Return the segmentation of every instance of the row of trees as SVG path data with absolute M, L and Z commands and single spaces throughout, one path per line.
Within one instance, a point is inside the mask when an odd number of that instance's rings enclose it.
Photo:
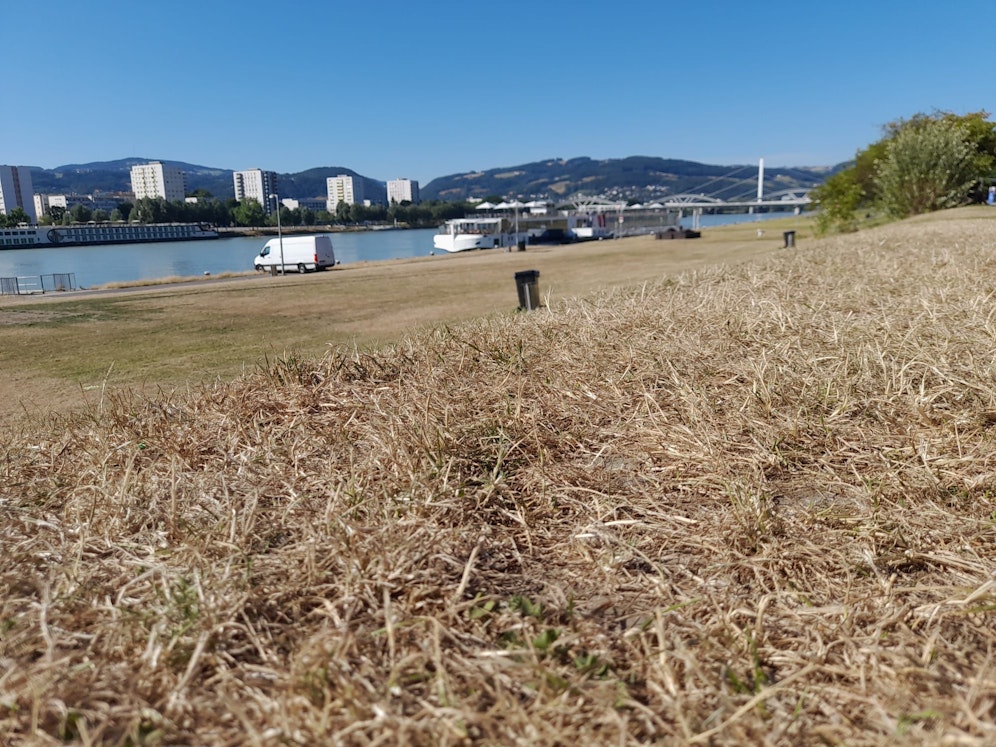
M 16 228 L 19 224 L 30 223 L 30 218 L 20 206 L 12 209 L 10 214 L 0 213 L 0 228 Z
M 456 203 L 437 201 L 415 204 L 406 201 L 399 204 L 394 202 L 389 206 L 339 203 L 333 214 L 325 210 L 313 211 L 307 208 L 291 209 L 280 206 L 280 221 L 283 226 L 337 225 L 396 224 L 416 227 L 437 225 L 448 219 L 462 217 L 472 207 L 464 202 Z M 247 200 L 236 204 L 232 209 L 232 225 L 242 226 L 276 225 L 276 215 L 266 216 L 261 205 L 254 200 Z
M 80 203 L 69 209 L 53 206 L 40 222 L 45 225 L 114 221 L 129 221 L 141 223 L 191 222 L 221 226 L 255 227 L 276 225 L 277 218 L 275 214 L 267 216 L 261 204 L 254 200 L 218 200 L 207 194 L 199 194 L 196 202 L 168 202 L 161 198 L 142 198 L 133 203 L 121 202 L 113 211 L 93 210 Z M 400 204 L 365 206 L 340 202 L 334 213 L 322 210 L 280 208 L 280 221 L 283 226 L 340 225 L 359 225 L 373 223 L 401 224 L 415 227 L 436 225 L 451 218 L 462 217 L 471 207 L 465 202 L 431 201 L 419 204 L 404 202 Z M 15 226 L 20 222 L 29 222 L 28 216 L 19 208 L 8 216 L 0 215 L 10 225 Z
M 857 152 L 853 165 L 836 173 L 812 193 L 822 208 L 817 219 L 817 229 L 822 233 L 856 231 L 859 214 L 878 209 L 891 218 L 901 218 L 983 200 L 990 184 L 996 183 L 996 123 L 990 121 L 988 112 L 981 111 L 964 115 L 942 112 L 918 115 L 886 124 L 882 139 Z

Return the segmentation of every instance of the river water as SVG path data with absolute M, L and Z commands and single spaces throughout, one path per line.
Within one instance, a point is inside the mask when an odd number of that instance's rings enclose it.
M 194 241 L 76 247 L 64 247 L 0 250 L 0 278 L 14 277 L 38 280 L 41 275 L 73 273 L 76 287 L 85 288 L 111 283 L 141 281 L 172 277 L 186 277 L 253 270 L 253 260 L 269 237 L 238 237 Z M 433 252 L 432 238 L 438 229 L 417 229 L 331 233 L 336 259 L 343 264 L 427 256 Z M 771 217 L 785 217 L 784 213 L 756 215 L 704 215 L 701 220 L 702 226 L 761 220 Z M 690 219 L 685 217 L 684 224 L 690 226 Z
M 16 249 L 0 251 L 0 277 L 34 277 L 55 273 L 74 273 L 77 287 L 86 288 L 108 283 L 138 281 L 172 277 L 185 277 L 253 270 L 253 260 L 270 236 L 263 237 L 240 237 L 174 242 L 105 245 L 99 246 Z M 437 229 L 419 229 L 331 233 L 336 259 L 343 264 L 430 255 L 433 248 L 432 237 Z

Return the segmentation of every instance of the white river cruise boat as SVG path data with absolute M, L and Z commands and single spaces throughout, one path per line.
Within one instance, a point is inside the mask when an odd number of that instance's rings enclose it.
M 167 242 L 218 238 L 218 232 L 211 228 L 195 223 L 135 224 L 107 223 L 98 224 L 93 223 L 64 226 L 26 226 L 0 229 L 0 249 L 19 249 L 41 247 L 95 245 L 125 243 Z
M 434 249 L 453 253 L 477 249 L 488 249 L 500 247 L 512 247 L 518 242 L 518 235 L 514 232 L 507 232 L 504 227 L 505 220 L 500 217 L 471 217 L 447 220 L 434 237 Z

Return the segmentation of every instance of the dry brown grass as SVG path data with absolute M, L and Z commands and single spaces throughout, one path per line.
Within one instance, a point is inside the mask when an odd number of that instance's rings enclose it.
M 960 220 L 890 226 L 732 268 L 715 268 L 577 300 L 557 299 L 545 310 L 414 333 L 396 346 L 366 353 L 339 348 L 320 360 L 287 356 L 270 367 L 187 395 L 112 396 L 84 413 L 19 426 L 0 447 L 0 730 L 10 744 L 578 744 L 991 744 L 996 742 L 996 448 L 994 220 Z
M 347 265 L 329 272 L 281 277 L 259 276 L 154 287 L 25 298 L 0 296 L 0 421 L 86 404 L 97 405 L 103 395 L 126 388 L 171 389 L 234 376 L 287 353 L 319 358 L 330 346 L 348 346 L 366 350 L 397 341 L 415 329 L 457 323 L 476 317 L 510 314 L 517 304 L 513 273 L 525 269 L 539 269 L 542 297 L 554 301 L 636 283 L 719 262 L 732 262 L 780 250 L 782 237 L 774 228 L 761 240 L 752 226 L 732 226 L 708 231 L 704 238 L 690 241 L 660 241 L 639 238 L 556 247 L 531 248 L 527 253 L 483 252 Z M 789 218 L 777 222 L 808 233 L 812 222 L 804 218 Z
M 207 273 L 195 276 L 171 276 L 160 278 L 114 282 L 110 282 L 92 287 L 91 290 L 107 290 L 144 287 L 194 283 L 209 282 L 220 279 L 251 277 L 259 273 L 252 271 L 242 272 L 222 272 L 214 274 Z

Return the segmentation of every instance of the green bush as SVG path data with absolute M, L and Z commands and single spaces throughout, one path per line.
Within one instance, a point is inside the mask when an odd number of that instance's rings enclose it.
M 976 171 L 977 149 L 967 138 L 967 131 L 960 125 L 945 119 L 926 121 L 901 129 L 889 143 L 885 157 L 877 165 L 876 182 L 880 205 L 890 217 L 901 218 L 956 206 L 966 203 L 970 192 L 981 176 Z

